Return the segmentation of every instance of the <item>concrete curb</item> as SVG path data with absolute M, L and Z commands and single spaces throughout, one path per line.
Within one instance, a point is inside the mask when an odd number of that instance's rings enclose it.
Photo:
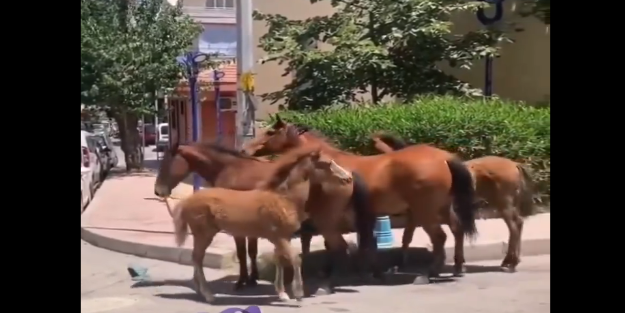
M 192 265 L 191 258 L 191 250 L 186 248 L 168 247 L 131 242 L 104 236 L 85 228 L 81 227 L 81 238 L 86 241 L 96 246 L 106 249 L 122 253 L 148 258 L 177 263 L 185 265 Z M 506 242 L 475 245 L 465 244 L 465 259 L 467 263 L 480 261 L 502 259 L 508 246 Z M 204 266 L 209 268 L 218 269 L 225 269 L 233 267 L 238 263 L 235 251 L 209 247 L 205 253 Z M 550 254 L 550 238 L 545 238 L 541 239 L 528 239 L 522 241 L 522 256 L 532 256 Z M 453 262 L 454 248 L 446 246 L 447 262 Z M 316 246 L 312 245 L 310 251 L 323 250 L 323 245 Z M 259 251 L 259 256 L 266 252 L 268 251 Z
M 141 257 L 177 263 L 185 265 L 193 265 L 191 261 L 191 250 L 186 248 L 182 248 L 161 246 L 132 242 L 110 237 L 104 236 L 83 227 L 81 227 L 81 238 L 92 245 L 109 250 Z M 203 263 L 205 267 L 217 269 L 223 269 L 232 267 L 238 262 L 235 251 L 209 247 L 206 251 Z

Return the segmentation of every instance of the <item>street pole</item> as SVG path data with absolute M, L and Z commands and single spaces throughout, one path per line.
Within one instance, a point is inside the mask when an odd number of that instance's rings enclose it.
M 221 110 L 220 101 L 221 99 L 220 80 L 223 77 L 225 73 L 214 68 L 213 72 L 214 78 L 213 76 L 214 87 L 215 99 L 217 130 L 216 128 L 217 138 L 217 143 L 220 144 L 222 137 L 222 129 Z
M 154 125 L 157 134 L 156 143 L 156 148 L 157 146 L 159 137 L 158 134 L 160 130 L 158 127 L 158 108 L 159 110 L 158 103 L 159 96 L 156 92 L 155 94 L 156 95 L 155 100 L 155 104 Z M 156 156 L 158 162 L 160 158 L 159 155 L 158 147 L 156 150 Z
M 189 89 L 192 107 L 192 140 L 195 142 L 201 142 L 201 131 L 202 127 L 201 118 L 201 108 L 198 99 L 198 94 L 197 77 L 199 73 L 199 65 L 208 59 L 208 55 L 198 52 L 189 52 L 183 57 L 178 57 L 177 60 L 185 66 L 189 83 Z M 194 174 L 193 179 L 193 190 L 195 191 L 199 190 L 202 184 L 201 182 L 201 178 L 198 174 Z
M 254 61 L 253 48 L 254 50 L 253 39 L 252 0 L 237 0 L 236 15 L 237 37 L 237 76 L 238 80 L 237 97 L 237 107 L 236 122 L 237 136 L 235 144 L 237 149 L 241 149 L 244 143 L 254 137 L 254 114 L 255 108 L 252 102 L 250 90 L 246 90 L 241 82 L 245 75 L 251 74 L 254 65 Z

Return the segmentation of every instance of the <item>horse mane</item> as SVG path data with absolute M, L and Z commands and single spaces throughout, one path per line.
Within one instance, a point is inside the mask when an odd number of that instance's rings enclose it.
M 206 150 L 211 151 L 222 154 L 226 154 L 226 155 L 241 159 L 257 161 L 261 161 L 257 158 L 241 152 L 218 144 L 214 142 L 200 142 L 193 145 L 194 146 L 201 150 Z
M 384 143 L 390 147 L 394 150 L 401 150 L 413 144 L 411 143 L 391 134 L 381 133 L 379 133 L 374 136 Z
M 295 173 L 296 168 L 308 157 L 309 157 L 314 150 L 309 147 L 303 147 L 291 151 L 281 156 L 281 157 L 274 161 L 274 167 L 267 180 L 262 185 L 265 190 L 274 190 L 284 183 L 287 183 L 292 179 L 294 174 L 302 174 L 301 172 Z
M 300 134 L 308 133 L 327 144 L 333 148 L 334 148 L 340 151 L 341 152 L 348 153 L 350 152 L 343 151 L 338 148 L 335 141 L 325 135 L 320 131 L 313 128 L 308 125 L 299 123 L 292 123 L 291 126 L 296 128 L 298 130 L 298 134 L 302 135 Z

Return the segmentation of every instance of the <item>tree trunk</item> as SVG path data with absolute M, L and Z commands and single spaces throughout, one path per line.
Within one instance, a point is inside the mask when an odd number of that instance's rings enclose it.
M 124 153 L 124 157 L 126 165 L 126 171 L 130 172 L 134 170 L 138 171 L 143 169 L 143 160 L 142 141 L 138 129 L 138 117 L 133 114 L 123 113 L 119 114 L 115 114 L 114 116 L 119 128 L 119 134 L 121 141 L 121 148 Z

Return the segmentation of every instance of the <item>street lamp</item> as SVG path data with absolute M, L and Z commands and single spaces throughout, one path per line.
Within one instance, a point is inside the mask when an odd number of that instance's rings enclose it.
M 192 138 L 194 142 L 199 142 L 201 139 L 201 108 L 198 102 L 198 93 L 197 78 L 199 71 L 199 65 L 208 59 L 208 55 L 198 52 L 189 52 L 184 56 L 176 58 L 178 62 L 185 67 L 186 72 L 185 73 L 189 82 L 189 89 L 192 107 Z M 201 177 L 194 173 L 193 182 L 193 190 L 196 191 L 200 189 L 201 183 Z
M 222 138 L 222 131 L 221 110 L 222 110 L 221 105 L 221 92 L 220 88 L 221 80 L 225 75 L 224 71 L 220 71 L 217 69 L 213 69 L 213 77 L 215 97 L 216 112 L 217 128 L 217 142 L 220 143 Z

